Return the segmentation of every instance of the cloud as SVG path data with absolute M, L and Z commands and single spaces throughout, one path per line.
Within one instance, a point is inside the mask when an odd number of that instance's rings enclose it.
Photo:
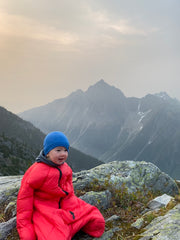
M 18 37 L 27 38 L 40 41 L 45 41 L 45 42 L 57 45 L 64 47 L 73 46 L 78 41 L 78 37 L 77 34 L 70 32 L 63 31 L 58 29 L 53 26 L 45 24 L 42 24 L 32 19 L 23 16 L 10 14 L 4 12 L 0 12 L 0 23 L 1 21 L 0 30 L 0 34 L 1 36 L 5 36 L 12 37 L 10 36 Z
M 76 17 L 72 14 L 71 19 L 65 15 L 55 15 L 53 21 L 42 21 L 36 17 L 34 18 L 16 13 L 10 13 L 0 10 L 0 35 L 2 36 L 24 38 L 50 44 L 52 49 L 59 51 L 81 52 L 86 50 L 98 48 L 111 48 L 127 44 L 129 44 L 129 41 L 125 40 L 124 37 L 139 36 L 143 37 L 148 35 L 150 33 L 159 31 L 158 29 L 148 28 L 144 26 L 139 27 L 133 19 L 119 17 L 114 15 L 106 9 L 93 9 L 93 7 L 87 3 L 83 2 L 78 10 L 72 3 L 70 10 L 73 14 L 73 10 L 75 7 Z
M 134 35 L 143 36 L 147 36 L 151 33 L 159 31 L 158 30 L 158 28 L 154 28 L 146 30 L 139 28 L 136 27 L 129 23 L 128 20 L 121 20 L 117 23 L 113 23 L 108 25 L 107 28 L 113 29 L 115 31 L 123 35 Z
M 88 42 L 88 45 L 93 47 L 95 44 L 100 48 L 115 48 L 119 46 L 123 46 L 127 45 L 128 47 L 131 42 L 134 46 L 135 37 L 143 37 L 141 38 L 147 37 L 150 35 L 155 34 L 161 30 L 158 27 L 148 26 L 139 18 L 133 18 L 122 16 L 114 15 L 106 9 L 95 10 L 89 5 L 84 6 L 84 11 L 86 14 L 86 23 L 88 24 L 88 28 L 89 34 L 84 37 L 84 42 Z

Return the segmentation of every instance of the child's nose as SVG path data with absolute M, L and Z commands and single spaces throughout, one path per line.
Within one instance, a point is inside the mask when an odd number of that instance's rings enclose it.
M 66 151 L 61 151 L 61 154 L 64 155 L 66 154 Z

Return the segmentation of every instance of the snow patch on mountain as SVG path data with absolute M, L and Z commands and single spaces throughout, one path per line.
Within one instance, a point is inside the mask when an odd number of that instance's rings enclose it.
M 140 116 L 140 118 L 138 122 L 142 122 L 143 118 L 147 116 L 147 114 L 151 112 L 153 110 L 151 109 L 147 110 L 149 111 L 144 112 L 140 112 L 136 113 Z

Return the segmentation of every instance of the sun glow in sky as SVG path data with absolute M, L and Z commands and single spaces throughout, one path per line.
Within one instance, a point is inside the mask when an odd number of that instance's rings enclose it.
M 79 89 L 85 90 L 91 85 L 102 79 L 109 84 L 119 88 L 127 96 L 142 97 L 149 93 L 154 93 L 165 91 L 172 97 L 180 99 L 180 83 L 179 79 L 180 73 L 180 16 L 179 12 L 180 6 L 180 0 L 153 0 L 149 1 L 143 0 L 97 0 L 75 0 L 55 0 L 51 1 L 47 0 L 0 0 L 0 7 L 0 100 L 0 105 L 13 112 L 17 113 L 38 106 L 46 104 L 58 98 L 62 98 Z

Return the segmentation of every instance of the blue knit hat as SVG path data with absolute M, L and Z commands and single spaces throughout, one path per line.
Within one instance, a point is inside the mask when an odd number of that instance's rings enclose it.
M 65 147 L 68 151 L 69 149 L 69 142 L 67 138 L 62 132 L 57 131 L 49 133 L 46 137 L 45 137 L 43 145 L 44 149 L 44 154 L 47 155 L 50 151 L 56 147 L 61 146 L 61 147 Z

